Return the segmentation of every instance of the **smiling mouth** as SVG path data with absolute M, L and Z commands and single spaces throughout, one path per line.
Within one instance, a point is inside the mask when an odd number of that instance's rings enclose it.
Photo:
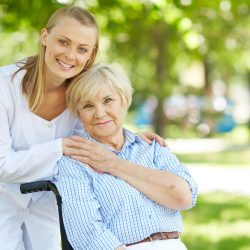
M 103 126 L 110 123 L 111 121 L 110 119 L 109 121 L 96 123 L 93 125 L 102 126 Z
M 65 63 L 60 60 L 57 59 L 57 61 L 61 68 L 62 68 L 67 71 L 74 67 L 75 66 L 71 65 Z

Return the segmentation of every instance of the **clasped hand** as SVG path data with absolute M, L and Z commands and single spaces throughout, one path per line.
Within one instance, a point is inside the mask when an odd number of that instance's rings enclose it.
M 100 173 L 109 172 L 109 167 L 114 165 L 119 159 L 114 153 L 104 148 L 104 146 L 96 142 L 77 136 L 73 136 L 69 138 L 64 138 L 62 143 L 63 145 L 63 154 L 81 162 L 87 164 L 96 171 Z

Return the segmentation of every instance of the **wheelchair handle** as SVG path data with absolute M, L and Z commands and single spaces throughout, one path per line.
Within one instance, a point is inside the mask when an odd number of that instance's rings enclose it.
M 60 228 L 61 237 L 62 245 L 62 249 L 65 250 L 73 250 L 72 246 L 71 246 L 69 241 L 68 241 L 63 222 L 62 211 L 62 199 L 58 190 L 55 184 L 49 180 L 45 180 L 43 181 L 39 181 L 27 183 L 24 183 L 20 185 L 20 190 L 22 194 L 44 191 L 52 191 L 55 195 L 58 207 L 59 216 Z
M 47 191 L 51 191 L 51 185 L 55 185 L 50 181 L 46 180 L 47 181 L 39 181 L 27 183 L 24 183 L 20 185 L 20 190 L 22 194 L 32 193 L 34 192 Z

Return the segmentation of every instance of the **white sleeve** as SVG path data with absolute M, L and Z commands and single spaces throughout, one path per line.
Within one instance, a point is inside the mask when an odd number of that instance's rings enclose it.
M 57 172 L 56 162 L 59 160 L 62 155 L 62 139 L 53 140 L 39 144 L 36 144 L 25 150 L 15 151 L 12 147 L 13 141 L 13 137 L 10 131 L 10 127 L 12 123 L 12 115 L 15 116 L 15 112 L 12 112 L 14 105 L 10 99 L 13 98 L 8 90 L 6 83 L 9 80 L 2 76 L 0 79 L 0 183 L 17 183 L 33 181 L 49 177 Z M 9 81 L 7 84 L 11 84 Z
M 80 121 L 79 119 L 74 129 L 73 134 L 74 135 L 81 136 L 84 130 L 84 128 L 81 122 Z

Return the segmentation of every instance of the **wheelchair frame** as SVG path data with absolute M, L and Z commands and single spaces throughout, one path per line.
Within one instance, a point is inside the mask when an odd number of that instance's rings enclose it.
M 55 194 L 57 202 L 59 216 L 60 230 L 61 240 L 62 250 L 73 250 L 73 249 L 67 238 L 66 232 L 65 229 L 63 222 L 62 211 L 62 199 L 58 190 L 55 184 L 50 181 L 44 180 L 46 181 L 39 181 L 27 183 L 24 183 L 20 185 L 20 190 L 22 194 L 44 191 L 51 191 Z

